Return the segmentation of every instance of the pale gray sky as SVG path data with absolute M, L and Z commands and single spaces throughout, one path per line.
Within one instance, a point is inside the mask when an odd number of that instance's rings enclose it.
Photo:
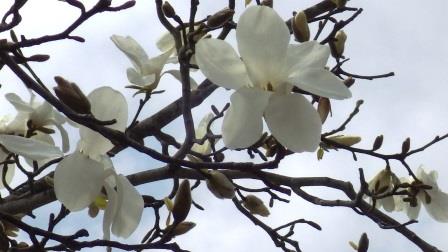
M 353 108 L 357 99 L 365 100 L 360 113 L 347 128 L 347 134 L 360 135 L 364 139 L 358 146 L 368 148 L 379 133 L 384 135 L 383 153 L 398 152 L 405 137 L 412 137 L 411 146 L 416 147 L 428 142 L 436 135 L 448 132 L 448 101 L 446 95 L 448 80 L 448 55 L 446 11 L 448 4 L 445 0 L 435 0 L 425 4 L 418 0 L 373 1 L 351 0 L 348 5 L 364 8 L 364 12 L 345 30 L 348 36 L 345 55 L 352 59 L 345 67 L 347 71 L 360 74 L 378 74 L 395 71 L 395 77 L 373 81 L 359 81 L 351 88 L 354 98 L 333 103 L 334 115 L 324 126 L 324 131 L 339 125 Z M 128 82 L 124 71 L 131 64 L 109 39 L 112 34 L 130 35 L 140 42 L 151 57 L 159 53 L 154 44 L 163 31 L 163 27 L 157 23 L 153 0 L 138 0 L 136 7 L 123 12 L 98 15 L 74 32 L 87 39 L 85 44 L 70 41 L 56 42 L 25 50 L 27 54 L 36 53 L 51 54 L 49 62 L 34 65 L 36 71 L 49 86 L 54 86 L 53 76 L 59 75 L 76 82 L 87 93 L 100 85 L 110 85 L 126 95 L 132 112 L 139 100 L 131 98 L 132 92 L 123 88 Z M 391 230 L 382 230 L 370 221 L 347 209 L 317 207 L 294 197 L 290 205 L 277 203 L 266 222 L 275 227 L 295 218 L 304 218 L 318 222 L 324 229 L 320 232 L 305 226 L 297 226 L 295 238 L 300 242 L 303 251 L 350 251 L 348 240 L 357 241 L 362 232 L 367 232 L 370 238 L 371 251 L 419 251 L 402 236 Z M 271 239 L 262 231 L 254 226 L 235 210 L 231 202 L 218 200 L 205 190 L 194 192 L 194 199 L 205 207 L 206 211 L 192 210 L 189 219 L 198 224 L 191 232 L 175 239 L 186 249 L 193 251 L 276 251 Z M 357 182 L 357 168 L 364 168 L 367 178 L 371 178 L 385 165 L 381 161 L 360 156 L 358 162 L 353 161 L 350 153 L 333 151 L 325 155 L 324 160 L 317 162 L 314 153 L 297 155 L 282 162 L 279 172 L 293 176 L 328 176 Z M 58 32 L 75 18 L 78 13 L 71 11 L 61 1 L 31 1 L 23 11 L 24 22 L 15 32 L 31 37 Z M 446 155 L 448 143 L 442 142 L 408 160 L 415 170 L 422 163 L 428 170 L 434 169 L 439 171 L 439 184 L 442 190 L 448 191 L 448 175 Z M 411 229 L 431 243 L 443 250 L 448 250 L 448 225 L 436 222 L 422 209 L 419 223 L 412 225 Z M 132 172 L 157 167 L 149 158 L 133 151 L 126 151 L 114 160 L 115 167 L 121 172 L 128 174 Z M 11 113 L 11 108 L 3 97 L 6 92 L 17 92 L 27 99 L 27 94 L 21 84 L 5 67 L 0 73 L 0 98 L 2 114 Z M 56 231 L 68 234 L 89 223 L 91 233 L 101 235 L 100 216 L 93 221 L 87 217 L 86 210 L 75 214 L 73 219 L 67 219 Z M 149 115 L 179 96 L 179 84 L 168 78 L 159 85 L 168 92 L 154 98 L 144 114 Z M 284 0 L 275 2 L 275 7 L 284 18 L 289 17 L 292 10 L 303 9 L 318 1 L 302 1 Z M 194 111 L 196 118 L 200 118 L 211 104 L 225 104 L 228 92 L 221 90 L 216 92 L 207 103 Z M 203 17 L 225 6 L 226 1 L 202 1 L 197 17 Z M 142 223 L 129 241 L 137 242 L 151 224 L 152 211 L 146 210 Z M 168 184 L 137 187 L 140 191 L 159 197 L 167 193 Z M 177 12 L 186 18 L 188 11 L 187 1 L 171 1 Z M 47 221 L 48 211 L 55 211 L 53 205 L 35 211 L 43 214 L 39 221 L 43 226 Z M 401 176 L 407 175 L 405 169 L 397 163 L 392 163 L 392 169 Z M 313 190 L 316 194 L 329 198 L 338 196 L 328 190 Z M 181 124 L 174 124 L 167 130 L 178 135 L 181 141 Z M 404 213 L 395 213 L 394 217 L 403 222 L 408 220 Z M 12 1 L 3 0 L 0 4 L 2 12 Z M 243 11 L 243 0 L 237 4 L 237 15 Z M 103 251 L 103 249 L 87 249 L 84 251 Z M 71 132 L 74 142 L 78 133 Z M 1 39 L 8 34 L 0 34 Z

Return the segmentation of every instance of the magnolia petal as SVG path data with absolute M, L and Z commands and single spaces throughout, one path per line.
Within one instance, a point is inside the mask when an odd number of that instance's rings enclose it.
M 381 203 L 383 207 L 387 212 L 391 212 L 395 210 L 395 202 L 393 197 L 391 196 L 389 196 L 379 200 Z
M 34 139 L 11 135 L 0 135 L 0 142 L 5 148 L 11 152 L 15 153 L 22 156 L 27 159 L 36 160 L 50 159 L 60 157 L 64 155 L 59 148 L 47 143 Z
M 282 80 L 282 69 L 286 62 L 286 54 L 290 37 L 289 31 L 283 19 L 271 8 L 263 6 L 253 6 L 246 9 L 239 19 L 236 31 L 236 36 L 238 45 L 238 49 L 247 69 L 250 78 L 255 85 L 260 86 L 265 85 L 269 82 L 276 83 Z
M 31 114 L 29 119 L 31 120 L 34 126 L 40 127 L 49 124 L 52 118 L 53 111 L 53 107 L 47 102 L 46 101 L 34 108 L 34 110 Z
M 299 94 L 291 94 L 287 95 L 275 94 L 271 96 L 271 97 L 264 115 L 268 126 L 274 136 L 279 142 L 290 150 L 295 152 L 314 151 L 318 146 L 320 142 L 321 126 L 321 121 L 318 113 L 306 98 Z
M 146 86 L 151 84 L 155 82 L 156 80 L 156 75 L 154 74 L 145 75 L 145 76 L 142 75 L 133 68 L 128 68 L 127 71 L 127 77 L 130 83 L 140 86 Z
M 143 198 L 126 177 L 122 175 L 119 175 L 116 177 L 117 181 L 118 205 L 117 211 L 112 225 L 112 233 L 117 236 L 125 238 L 129 237 L 133 233 L 137 227 L 140 221 L 142 214 L 144 205 Z
M 165 52 L 174 48 L 175 46 L 175 42 L 173 37 L 170 32 L 166 32 L 157 40 L 156 45 L 159 50 L 163 52 Z
M 93 115 L 100 120 L 110 120 L 114 119 L 118 122 L 114 124 L 106 126 L 116 130 L 124 131 L 127 122 L 128 112 L 128 106 L 125 97 L 119 92 L 109 87 L 102 87 L 94 90 L 87 96 L 91 104 L 91 110 Z M 88 155 L 94 156 L 97 155 L 103 155 L 113 147 L 113 144 L 107 139 L 98 133 L 84 126 L 80 126 L 80 137 L 81 137 L 79 145 L 80 150 Z
M 308 41 L 299 45 L 293 44 L 289 45 L 287 51 L 287 66 L 290 71 L 294 71 L 306 68 L 324 68 L 328 60 L 330 54 L 330 50 L 328 46 L 321 45 L 316 41 Z
M 166 71 L 161 75 L 165 74 L 169 74 L 173 76 L 175 78 L 180 82 L 182 82 L 181 77 L 180 71 L 178 70 L 170 70 Z M 193 90 L 197 89 L 198 85 L 196 81 L 190 76 L 190 89 Z
M 431 217 L 437 221 L 442 222 L 448 222 L 448 194 L 438 190 L 434 191 L 433 192 L 434 189 L 426 191 L 430 194 L 431 200 L 430 204 L 428 204 L 424 203 L 426 209 L 428 213 Z
M 113 42 L 118 48 L 120 50 L 128 57 L 131 62 L 136 68 L 141 69 L 143 62 L 143 61 L 147 60 L 148 56 L 144 50 L 137 41 L 132 38 L 133 37 L 127 36 L 125 37 L 117 35 L 114 35 L 110 37 Z
M 237 89 L 241 87 L 246 86 L 250 83 L 246 70 L 246 67 L 230 44 L 224 41 L 216 39 L 201 39 L 196 45 L 196 51 L 195 55 L 197 63 L 200 69 L 205 76 L 214 83 L 222 87 L 230 89 Z
M 209 113 L 205 116 L 204 116 L 198 125 L 195 131 L 195 135 L 196 139 L 201 139 L 206 135 L 207 131 L 207 127 L 210 121 L 214 116 L 212 113 Z M 191 149 L 196 152 L 206 155 L 211 153 L 211 145 L 209 140 L 206 140 L 202 145 L 194 143 Z
M 50 135 L 37 131 L 36 134 L 31 137 L 32 139 L 46 143 L 47 143 L 53 146 L 55 145 L 54 141 Z M 46 158 L 48 159 L 35 160 L 39 166 L 40 166 L 54 159 L 52 158 Z M 33 165 L 33 160 L 25 158 L 25 160 L 28 165 L 32 167 Z
M 141 70 L 142 75 L 155 74 L 160 74 L 162 70 L 173 51 L 174 50 L 169 50 L 153 58 L 148 59 L 145 61 L 143 63 Z
M 407 202 L 404 208 L 409 219 L 416 220 L 418 217 L 420 211 L 421 205 L 422 204 L 418 201 L 417 200 L 417 205 L 414 207 L 410 206 Z
M 104 186 L 105 189 L 107 194 L 108 202 L 107 207 L 106 207 L 103 219 L 103 239 L 108 240 L 110 240 L 110 230 L 115 216 L 118 208 L 118 197 L 117 193 L 113 188 L 113 186 L 108 183 L 105 183 Z
M 104 175 L 104 170 L 102 164 L 77 151 L 76 152 L 64 158 L 56 167 L 54 175 L 54 188 L 57 199 L 68 209 L 71 211 L 78 211 L 87 207 L 99 194 L 103 185 Z
M 298 69 L 292 72 L 288 78 L 288 82 L 296 86 L 301 89 L 320 96 L 337 99 L 343 99 L 351 97 L 351 93 L 349 89 L 345 86 L 341 80 L 328 70 L 321 68 L 306 68 L 304 69 Z
M 5 96 L 8 101 L 14 106 L 17 111 L 30 112 L 34 111 L 33 110 L 32 106 L 28 103 L 24 102 L 17 94 L 13 93 L 7 93 Z
M 5 176 L 5 180 L 8 184 L 11 182 L 15 172 L 15 165 L 13 164 L 9 164 L 7 165 L 1 165 L 0 168 L 0 189 L 5 187 L 4 186 L 2 177 L 3 175 L 3 168 L 4 170 L 6 166 L 7 168 L 6 174 Z M 8 156 L 8 154 L 2 150 L 0 148 L 0 162 L 1 162 L 5 161 Z
M 70 145 L 68 134 L 67 132 L 62 125 L 58 124 L 55 124 L 55 125 L 58 129 L 61 135 L 62 145 L 62 150 L 64 153 L 69 151 Z
M 263 113 L 268 103 L 270 93 L 258 89 L 248 88 L 242 88 L 231 95 L 231 105 L 224 117 L 222 128 L 223 139 L 225 146 L 231 149 L 244 148 L 248 147 L 255 143 L 261 136 L 263 128 L 263 123 L 262 119 Z

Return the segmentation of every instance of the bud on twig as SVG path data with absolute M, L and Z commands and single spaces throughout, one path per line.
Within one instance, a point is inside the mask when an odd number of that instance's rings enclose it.
M 54 88 L 56 96 L 65 104 L 73 110 L 78 113 L 83 114 L 91 114 L 91 107 L 90 103 L 88 99 L 79 88 L 75 83 L 71 83 L 59 76 L 57 76 L 54 78 L 58 86 Z
M 337 58 L 339 58 L 343 55 L 345 47 L 345 44 L 347 37 L 343 30 L 339 30 L 335 35 L 335 41 L 332 42 L 333 46 L 332 55 Z
M 234 189 L 235 191 L 235 188 L 231 181 L 227 178 L 227 176 L 222 173 L 218 171 L 210 171 L 209 173 L 209 177 L 206 181 L 207 188 L 218 198 L 221 199 L 231 199 L 233 198 L 235 194 Z
M 400 153 L 405 154 L 410 150 L 410 138 L 408 137 L 402 144 L 402 152 Z
M 301 11 L 296 14 L 293 19 L 292 26 L 293 33 L 295 38 L 298 42 L 304 42 L 309 40 L 310 38 L 310 33 L 308 24 L 307 17 L 304 11 Z
M 261 3 L 262 6 L 266 6 L 272 8 L 273 8 L 273 0 L 263 0 Z
M 361 141 L 361 137 L 357 136 L 341 135 L 335 135 L 337 136 L 333 136 L 327 137 L 327 139 L 335 142 L 342 145 L 349 146 L 355 145 Z
M 190 185 L 188 180 L 184 180 L 180 185 L 177 192 L 172 211 L 175 224 L 176 223 L 180 223 L 186 219 L 190 210 L 192 201 Z
M 265 217 L 269 216 L 270 213 L 268 209 L 264 204 L 263 201 L 254 195 L 247 195 L 243 201 L 242 203 L 244 207 L 250 211 L 250 213 L 259 215 Z
M 382 147 L 384 137 L 382 136 L 384 135 L 379 135 L 379 137 L 378 135 L 374 141 L 372 149 L 372 151 L 375 151 Z
M 186 233 L 195 227 L 197 225 L 193 222 L 192 222 L 184 221 L 186 222 L 182 222 L 175 226 L 173 232 L 171 233 L 175 236 L 181 235 Z M 169 227 L 168 225 L 167 230 L 169 230 L 170 226 Z
M 317 110 L 320 116 L 322 124 L 323 123 L 327 120 L 328 115 L 331 111 L 331 104 L 329 99 L 325 97 L 320 97 L 319 99 L 318 106 Z
M 351 77 L 349 77 L 343 81 L 346 86 L 347 87 L 349 88 L 350 87 L 355 83 L 355 79 L 350 76 Z
M 168 1 L 165 1 L 162 6 L 162 10 L 165 16 L 169 18 L 172 18 L 176 16 L 176 13 L 174 9 L 169 3 Z
M 221 10 L 207 18 L 207 26 L 211 28 L 216 28 L 220 27 L 228 22 L 233 16 L 235 12 L 234 10 L 227 8 L 223 8 L 225 9 Z
M 366 233 L 363 233 L 360 238 L 359 242 L 358 243 L 358 252 L 367 252 L 369 245 L 369 240 Z

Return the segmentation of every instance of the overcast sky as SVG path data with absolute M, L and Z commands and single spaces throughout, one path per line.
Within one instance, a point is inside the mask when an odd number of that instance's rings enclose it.
M 385 153 L 394 153 L 400 151 L 402 141 L 407 137 L 411 137 L 411 147 L 419 147 L 438 135 L 448 132 L 447 90 L 448 78 L 448 34 L 446 16 L 448 2 L 444 0 L 434 0 L 426 4 L 416 0 L 374 1 L 351 0 L 349 6 L 362 7 L 364 11 L 355 22 L 345 29 L 348 36 L 345 55 L 351 59 L 345 66 L 345 70 L 358 74 L 372 75 L 395 71 L 396 77 L 371 81 L 358 81 L 351 89 L 354 98 L 333 103 L 334 116 L 324 124 L 324 131 L 328 131 L 339 125 L 351 111 L 359 98 L 365 101 L 360 113 L 346 129 L 346 134 L 361 135 L 363 140 L 358 146 L 369 148 L 377 135 L 384 134 L 384 145 L 381 151 Z M 39 53 L 52 55 L 47 63 L 32 64 L 37 73 L 48 86 L 54 86 L 53 76 L 60 75 L 77 83 L 87 93 L 99 86 L 106 85 L 112 86 L 127 96 L 131 115 L 139 101 L 132 98 L 132 91 L 124 88 L 128 83 L 125 72 L 130 63 L 108 38 L 113 34 L 130 35 L 140 42 L 150 56 L 159 54 L 154 42 L 164 31 L 162 25 L 158 25 L 153 0 L 139 0 L 134 8 L 118 13 L 104 13 L 93 18 L 73 33 L 87 39 L 83 44 L 72 41 L 51 43 L 25 50 L 25 54 Z M 349 209 L 317 207 L 293 196 L 291 205 L 277 203 L 266 222 L 275 227 L 300 217 L 318 222 L 324 230 L 317 231 L 306 226 L 296 226 L 296 236 L 303 251 L 350 251 L 348 240 L 357 241 L 362 232 L 367 232 L 370 238 L 371 251 L 419 251 L 416 247 L 402 236 L 391 230 L 382 230 L 368 219 L 359 216 Z M 202 186 L 192 197 L 207 209 L 203 212 L 193 208 L 189 220 L 196 222 L 198 226 L 189 233 L 176 239 L 183 248 L 193 251 L 276 251 L 272 241 L 264 232 L 255 227 L 235 210 L 231 202 L 216 199 Z M 283 161 L 278 172 L 292 176 L 326 176 L 353 181 L 357 185 L 357 168 L 363 167 L 368 180 L 384 167 L 384 162 L 367 157 L 359 156 L 359 162 L 354 162 L 349 152 L 333 151 L 325 155 L 324 160 L 317 162 L 314 153 L 296 155 Z M 23 23 L 15 31 L 29 38 L 60 32 L 79 14 L 63 3 L 55 0 L 41 1 L 30 1 L 23 10 Z M 424 152 L 409 159 L 410 166 L 415 169 L 422 164 L 429 170 L 436 169 L 439 173 L 439 185 L 443 191 L 448 192 L 448 162 L 446 158 L 448 144 L 444 142 L 436 145 Z M 410 228 L 430 243 L 443 250 L 448 250 L 448 225 L 436 222 L 422 209 L 418 223 Z M 158 163 L 134 151 L 128 150 L 114 158 L 114 164 L 118 171 L 126 174 L 158 167 Z M 91 221 L 85 210 L 65 220 L 56 231 L 67 235 L 89 223 L 90 234 L 101 236 L 102 215 Z M 29 96 L 18 79 L 5 68 L 0 73 L 0 98 L 2 114 L 12 113 L 12 108 L 4 98 L 4 93 L 13 92 L 20 93 L 25 100 Z M 180 84 L 167 77 L 159 86 L 167 92 L 153 98 L 143 115 L 150 115 L 180 95 Z M 275 2 L 275 7 L 283 18 L 289 18 L 293 10 L 300 10 L 312 5 L 318 1 L 303 1 L 283 0 Z M 222 105 L 228 101 L 229 92 L 217 90 L 204 105 L 194 110 L 195 118 L 199 120 L 212 104 Z M 168 192 L 170 183 L 159 183 L 155 185 L 137 187 L 141 192 L 158 197 L 164 197 Z M 198 11 L 198 19 L 225 7 L 226 1 L 203 1 Z M 137 243 L 152 224 L 152 211 L 148 209 L 138 229 L 129 241 Z M 45 227 L 49 211 L 57 211 L 56 204 L 36 210 L 41 227 Z M 189 8 L 186 1 L 174 1 L 170 2 L 182 18 L 186 18 Z M 182 138 L 182 125 L 179 120 L 165 130 Z M 312 190 L 319 196 L 330 198 L 341 196 L 328 190 Z M 406 176 L 404 168 L 397 163 L 392 163 L 392 170 L 400 176 Z M 393 213 L 394 217 L 403 223 L 408 220 L 404 213 Z M 12 0 L 1 0 L 0 7 L 2 14 Z M 236 11 L 239 16 L 244 9 L 242 0 L 237 3 Z M 70 135 L 74 146 L 77 138 L 77 131 L 72 131 Z M 228 156 L 242 158 L 237 152 Z M 204 78 L 199 75 L 195 75 L 198 82 Z M 102 248 L 84 251 L 104 251 Z M 5 32 L 0 38 L 8 37 Z

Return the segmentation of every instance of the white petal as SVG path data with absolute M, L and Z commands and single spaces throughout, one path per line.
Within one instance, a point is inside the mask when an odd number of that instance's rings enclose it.
M 207 131 L 207 127 L 210 121 L 213 117 L 214 115 L 211 113 L 209 113 L 205 116 L 204 116 L 198 125 L 195 131 L 195 135 L 196 139 L 201 139 L 206 135 Z M 211 152 L 211 146 L 210 141 L 206 140 L 203 144 L 199 145 L 200 144 L 195 144 L 192 146 L 192 150 L 199 153 L 204 154 L 210 154 Z
M 117 193 L 113 188 L 113 186 L 105 182 L 104 187 L 107 193 L 108 203 L 104 213 L 103 222 L 103 239 L 108 240 L 110 240 L 110 229 L 118 208 L 118 204 Z
M 430 190 L 426 191 L 431 195 L 431 200 L 430 204 L 424 204 L 427 211 L 431 217 L 440 222 L 448 222 L 448 194 L 441 191 L 437 191 Z
M 32 139 L 43 142 L 49 144 L 53 146 L 55 145 L 54 141 L 50 135 L 43 133 L 39 132 L 35 132 L 37 133 L 31 137 Z M 46 159 L 36 160 L 39 166 L 40 166 L 48 162 L 49 161 L 53 160 L 53 158 L 48 158 Z M 25 158 L 25 160 L 29 166 L 33 167 L 33 160 Z
M 34 160 L 40 160 L 60 157 L 64 155 L 63 154 L 60 149 L 50 144 L 33 139 L 10 135 L 0 135 L 0 142 L 5 148 L 11 152 L 15 153 L 29 159 Z
M 198 65 L 203 74 L 212 82 L 222 87 L 230 89 L 237 89 L 244 86 L 246 86 L 251 82 L 248 78 L 245 66 L 233 48 L 227 42 L 216 39 L 201 39 L 196 45 L 195 57 Z
M 128 112 L 128 108 L 127 103 L 123 95 L 119 92 L 109 87 L 101 87 L 91 92 L 88 96 L 88 98 L 91 104 L 91 111 L 96 118 L 100 120 L 109 120 L 116 119 L 117 123 L 107 126 L 108 127 L 117 130 L 124 131 L 127 122 Z M 103 155 L 113 147 L 113 144 L 107 139 L 98 133 L 80 125 L 80 134 L 81 138 L 79 146 L 81 151 L 92 156 L 99 155 Z
M 308 41 L 299 45 L 295 44 L 288 45 L 287 56 L 287 66 L 291 69 L 318 68 L 324 68 L 328 60 L 330 54 L 330 50 L 328 46 L 321 45 L 316 41 Z
M 268 126 L 274 136 L 279 142 L 290 150 L 295 152 L 314 151 L 320 142 L 321 130 L 321 120 L 318 113 L 306 98 L 299 94 L 292 94 L 286 95 L 274 94 L 271 97 L 265 112 L 265 118 Z
M 144 61 L 148 58 L 147 54 L 137 41 L 135 41 L 132 37 L 128 36 L 125 37 L 117 35 L 112 35 L 111 39 L 118 48 L 124 53 L 125 53 L 132 63 L 136 68 L 141 69 L 142 63 Z
M 30 104 L 27 103 L 22 100 L 19 96 L 14 93 L 7 93 L 5 96 L 8 101 L 15 107 L 17 111 L 21 111 L 32 112 L 33 110 L 33 109 Z
M 112 226 L 112 233 L 118 236 L 125 238 L 129 237 L 133 233 L 137 227 L 140 221 L 142 214 L 144 205 L 143 198 L 130 182 L 129 182 L 127 178 L 122 175 L 118 175 L 117 178 L 118 207 Z
M 351 97 L 351 93 L 349 89 L 345 86 L 341 80 L 328 70 L 321 68 L 305 68 L 291 73 L 287 81 L 301 89 L 320 96 L 337 99 L 343 99 Z
M 281 81 L 284 67 L 286 62 L 286 54 L 290 37 L 289 31 L 283 19 L 271 8 L 263 6 L 253 6 L 246 9 L 239 19 L 236 31 L 236 36 L 238 44 L 238 49 L 247 69 L 250 78 L 255 85 L 265 85 L 269 82 L 276 83 Z
M 62 125 L 58 124 L 55 124 L 55 125 L 58 129 L 60 131 L 62 143 L 62 150 L 64 153 L 68 151 L 70 147 L 70 144 L 68 134 L 67 132 Z
M 156 45 L 159 50 L 163 52 L 173 49 L 175 46 L 175 42 L 173 36 L 168 32 L 166 32 L 157 40 Z
M 181 75 L 179 70 L 170 70 L 166 71 L 162 74 L 169 74 L 173 76 L 175 78 L 180 82 L 181 82 Z M 190 89 L 193 90 L 197 89 L 198 85 L 196 81 L 190 76 Z
M 263 123 L 262 119 L 263 113 L 267 105 L 269 99 L 270 93 L 258 89 L 250 88 L 242 88 L 231 95 L 231 105 L 224 117 L 222 128 L 223 139 L 225 146 L 231 149 L 244 148 L 248 147 L 255 143 L 261 136 L 263 128 Z
M 144 76 L 142 75 L 133 68 L 128 68 L 127 71 L 127 77 L 130 83 L 140 86 L 144 86 L 152 84 L 156 80 L 156 76 L 155 74 L 151 74 Z
M 410 206 L 409 203 L 406 203 L 404 208 L 406 212 L 409 219 L 416 220 L 418 217 L 420 211 L 421 205 L 420 201 L 417 201 L 417 206 L 413 207 Z
M 164 66 L 172 53 L 172 49 L 168 51 L 163 53 L 153 58 L 147 59 L 149 60 L 144 61 L 141 69 L 141 73 L 142 75 L 155 74 L 160 74 Z
M 383 207 L 387 212 L 391 212 L 395 210 L 395 202 L 393 197 L 391 196 L 378 200 L 382 202 L 381 203 Z
M 5 180 L 8 184 L 11 182 L 15 172 L 15 165 L 13 164 L 8 164 L 7 167 L 6 175 L 5 176 Z M 3 174 L 3 170 L 5 167 L 6 166 L 2 165 L 0 167 L 0 189 L 3 188 L 4 188 L 4 186 L 2 178 Z M 4 152 L 4 151 L 0 149 L 0 162 L 1 162 L 5 161 L 8 156 L 8 154 Z
M 51 120 L 53 112 L 53 107 L 47 102 L 43 102 L 43 103 L 36 107 L 34 111 L 31 114 L 29 119 L 33 121 L 32 122 L 35 126 L 39 127 L 48 125 L 50 120 Z
M 57 166 L 54 175 L 54 188 L 57 199 L 64 204 L 65 207 L 71 211 L 78 211 L 88 206 L 100 193 L 104 179 L 104 169 L 101 163 L 91 159 L 79 152 L 76 152 L 64 158 Z

